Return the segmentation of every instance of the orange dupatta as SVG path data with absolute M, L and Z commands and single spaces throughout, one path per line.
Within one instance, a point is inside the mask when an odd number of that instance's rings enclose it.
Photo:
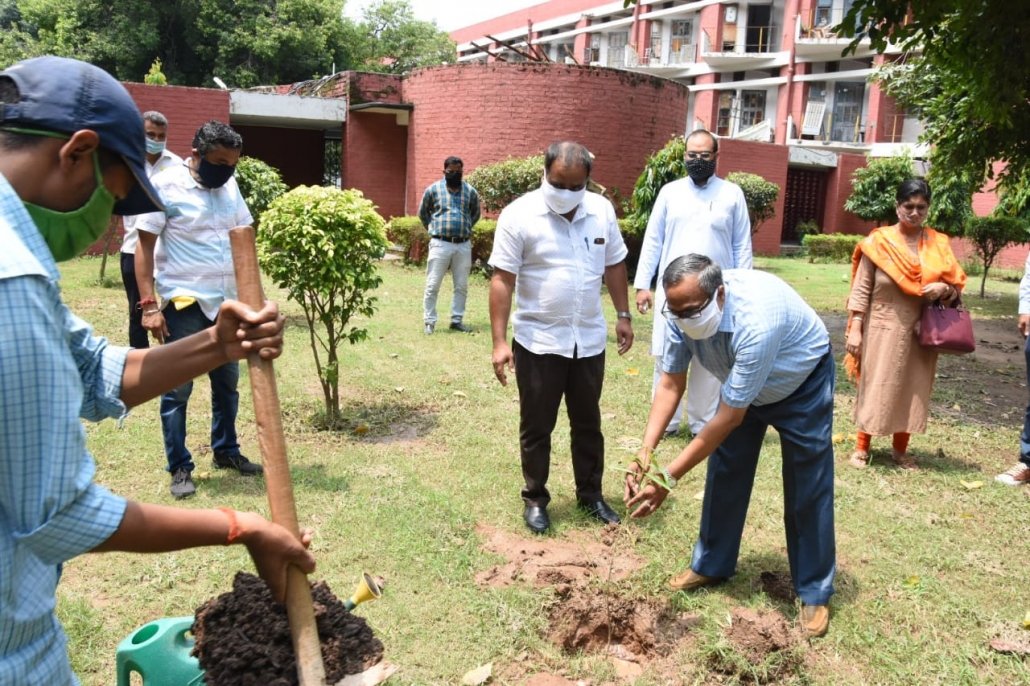
M 875 228 L 868 236 L 857 245 L 852 258 L 852 287 L 863 254 L 879 269 L 891 277 L 904 293 L 921 297 L 923 286 L 941 281 L 954 287 L 961 292 L 966 282 L 966 275 L 953 253 L 947 236 L 928 227 L 924 227 L 918 245 L 918 260 L 914 259 L 892 226 Z M 860 375 L 860 360 L 849 353 L 844 357 L 844 366 L 850 379 L 857 382 Z M 849 313 L 845 336 L 850 331 L 854 317 Z

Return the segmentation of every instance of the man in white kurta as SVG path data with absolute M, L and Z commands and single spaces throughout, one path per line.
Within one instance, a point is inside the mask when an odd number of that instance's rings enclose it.
M 740 187 L 714 175 L 718 153 L 718 141 L 709 131 L 699 130 L 688 135 L 686 142 L 686 164 L 689 177 L 668 183 L 660 191 L 646 229 L 634 282 L 638 312 L 645 313 L 653 307 L 657 321 L 653 330 L 651 352 L 655 359 L 652 399 L 661 375 L 663 357 L 665 353 L 667 329 L 660 313 L 665 306 L 665 296 L 661 288 L 652 297 L 651 286 L 656 274 L 662 273 L 673 259 L 691 253 L 705 255 L 718 264 L 749 269 L 753 266 L 750 221 L 744 196 Z M 687 423 L 692 434 L 697 435 L 718 409 L 720 381 L 693 359 L 690 364 L 686 402 Z M 679 431 L 682 411 L 675 414 L 666 430 L 670 434 Z

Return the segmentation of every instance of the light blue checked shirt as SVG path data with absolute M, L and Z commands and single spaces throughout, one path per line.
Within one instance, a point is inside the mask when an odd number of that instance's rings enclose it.
M 92 482 L 96 466 L 86 448 L 86 434 L 79 417 L 91 420 L 125 415 L 125 405 L 119 400 L 122 376 L 128 349 L 110 346 L 105 339 L 94 337 L 89 326 L 70 312 L 60 299 L 58 269 L 43 239 L 8 182 L 0 175 L 0 342 L 0 608 L 0 684 L 62 686 L 79 683 L 71 672 L 64 633 L 54 613 L 61 563 L 90 550 L 110 537 L 122 520 L 127 502 Z
M 737 409 L 774 403 L 787 398 L 804 382 L 820 360 L 830 349 L 828 332 L 818 315 L 790 286 L 776 276 L 760 271 L 733 269 L 723 271 L 726 299 L 722 321 L 715 336 L 702 340 L 690 339 L 670 320 L 669 347 L 663 360 L 664 371 L 671 373 L 685 372 L 692 355 L 696 355 L 702 366 L 722 381 L 721 399 L 728 405 Z
M 432 237 L 457 238 L 471 238 L 472 227 L 480 220 L 480 206 L 477 191 L 463 180 L 460 192 L 452 193 L 447 189 L 446 180 L 442 179 L 426 188 L 419 209 L 419 218 Z

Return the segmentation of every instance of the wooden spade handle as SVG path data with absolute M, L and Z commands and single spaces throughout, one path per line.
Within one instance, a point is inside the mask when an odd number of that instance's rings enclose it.
M 300 534 L 287 457 L 280 405 L 272 360 L 263 360 L 257 352 L 248 355 L 248 369 L 272 520 L 300 538 Z M 304 572 L 292 564 L 288 570 L 286 605 L 301 686 L 325 686 L 326 680 L 310 585 Z M 254 230 L 250 225 L 229 230 L 239 300 L 255 310 L 262 309 L 265 301 L 260 279 Z

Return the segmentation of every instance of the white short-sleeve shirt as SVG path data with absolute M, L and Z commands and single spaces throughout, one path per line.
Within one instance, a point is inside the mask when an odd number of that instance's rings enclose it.
M 533 354 L 556 354 L 567 358 L 595 356 L 604 351 L 607 341 L 607 328 L 601 301 L 602 278 L 606 269 L 624 260 L 628 252 L 619 230 L 614 208 L 603 196 L 590 192 L 586 193 L 571 222 L 547 208 L 540 189 L 524 195 L 504 209 L 499 217 L 489 265 L 516 275 L 516 311 L 513 317 L 514 339 Z

